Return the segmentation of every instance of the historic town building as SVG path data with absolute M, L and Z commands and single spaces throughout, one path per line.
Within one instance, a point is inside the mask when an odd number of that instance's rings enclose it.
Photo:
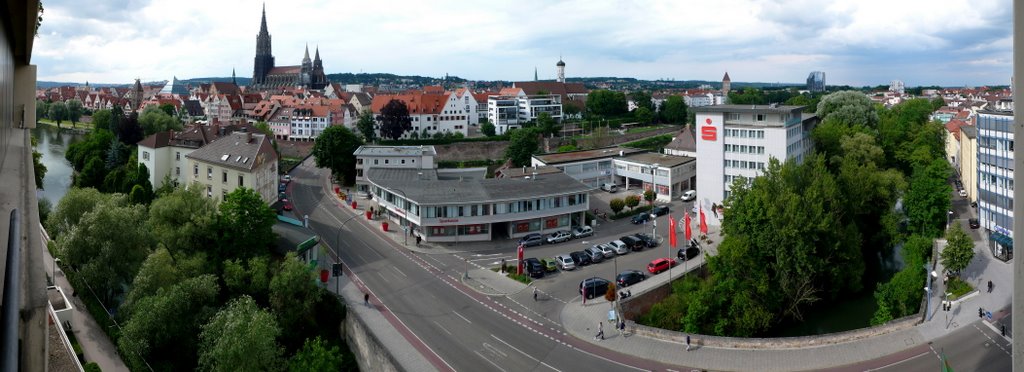
M 267 27 L 265 6 L 264 6 L 260 29 L 257 39 L 252 86 L 258 88 L 276 88 L 301 86 L 312 89 L 322 89 L 329 84 L 324 71 L 318 48 L 316 48 L 315 56 L 311 61 L 307 45 L 301 65 L 285 66 L 275 66 L 275 59 L 272 53 L 271 37 Z

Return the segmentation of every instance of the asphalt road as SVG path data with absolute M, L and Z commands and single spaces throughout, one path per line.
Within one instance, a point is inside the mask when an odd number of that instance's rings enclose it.
M 956 371 L 1011 371 L 1011 342 L 978 320 L 954 331 L 928 345 L 907 350 L 888 357 L 862 363 L 852 366 L 834 369 L 838 371 L 876 371 L 899 372 L 926 372 L 941 371 L 943 354 L 949 366 Z
M 532 314 L 517 312 L 462 285 L 458 279 L 464 269 L 462 258 L 451 255 L 420 255 L 404 249 L 383 237 L 376 230 L 359 223 L 346 223 L 339 233 L 339 226 L 352 215 L 351 209 L 337 208 L 334 198 L 323 193 L 323 176 L 318 169 L 303 165 L 293 171 L 291 190 L 296 215 L 309 215 L 310 226 L 329 245 L 336 248 L 342 260 L 371 293 L 373 305 L 399 322 L 396 326 L 440 370 L 476 371 L 573 370 L 663 370 L 670 367 L 604 350 L 560 332 L 559 328 Z

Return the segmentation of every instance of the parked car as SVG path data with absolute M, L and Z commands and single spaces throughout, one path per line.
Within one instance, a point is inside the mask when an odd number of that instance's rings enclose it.
M 605 279 L 597 277 L 591 277 L 580 282 L 579 289 L 579 293 L 589 300 L 595 297 L 602 296 L 607 292 L 608 286 L 610 283 Z
M 545 270 L 543 266 L 540 261 L 536 258 L 530 258 L 524 259 L 524 268 L 525 270 L 531 278 L 540 278 L 544 276 Z
M 962 197 L 967 197 L 967 193 L 966 190 L 962 189 L 959 190 L 959 195 Z
M 590 265 L 591 261 L 589 254 L 585 252 L 581 251 L 570 252 L 569 256 L 573 259 L 576 266 L 579 267 Z
M 627 270 L 617 274 L 616 281 L 619 287 L 627 287 L 642 281 L 646 279 L 647 275 L 638 270 Z
M 283 210 L 289 211 L 293 210 L 293 206 L 292 205 L 288 199 L 281 199 L 282 207 Z
M 649 220 L 650 220 L 650 214 L 646 212 L 642 212 L 632 217 L 631 222 L 634 224 L 641 224 Z
M 570 232 L 566 230 L 558 230 L 548 236 L 547 241 L 548 244 L 552 244 L 564 242 L 569 240 L 573 237 Z
M 647 269 L 650 273 L 655 274 L 665 271 L 677 264 L 672 258 L 663 257 L 661 258 L 657 258 L 653 260 L 647 265 Z
M 700 254 L 700 249 L 696 247 L 691 246 L 686 248 L 681 248 L 677 250 L 677 259 L 687 261 L 692 259 Z
M 657 206 L 652 209 L 650 213 L 656 216 L 660 216 L 665 215 L 671 212 L 669 206 L 665 205 L 663 206 Z
M 633 251 L 639 251 L 643 250 L 646 246 L 644 242 L 632 236 L 623 236 L 618 240 L 622 242 Z
M 554 258 L 560 270 L 566 271 L 573 270 L 576 268 L 575 262 L 572 258 L 567 255 L 559 255 Z
M 616 184 L 610 183 L 603 183 L 600 188 L 605 191 L 606 191 L 610 193 L 614 193 L 618 191 L 618 188 Z
M 543 244 L 545 240 L 541 234 L 537 233 L 531 233 L 524 236 L 519 240 L 519 244 L 525 247 L 537 246 Z
M 541 262 L 547 272 L 554 272 L 558 270 L 557 263 L 557 261 L 553 258 L 542 258 Z
M 615 251 L 615 253 L 619 255 L 623 255 L 629 253 L 630 247 L 620 240 L 615 240 L 608 243 Z
M 681 200 L 686 201 L 688 201 L 695 200 L 696 196 L 696 191 L 694 190 L 689 190 L 685 192 L 681 195 Z
M 591 246 L 593 247 L 588 248 L 583 252 L 589 254 L 592 263 L 601 263 L 604 259 L 604 251 L 599 248 L 595 246 Z
M 644 243 L 646 247 L 650 248 L 657 247 L 659 244 L 656 238 L 649 234 L 645 233 L 638 233 L 633 236 L 640 240 Z
M 616 253 L 616 251 L 611 245 L 607 244 L 600 244 L 595 246 L 601 249 L 603 253 L 605 258 L 611 258 L 615 257 Z
M 282 179 L 282 182 L 288 183 L 291 182 L 291 178 L 290 175 L 284 175 Z
M 282 183 L 279 184 L 279 192 L 285 192 L 287 189 L 287 183 L 282 182 Z
M 969 222 L 969 227 L 972 229 L 976 229 L 980 227 L 980 224 L 979 219 L 975 218 L 971 218 L 967 221 Z
M 585 226 L 576 227 L 572 232 L 572 238 L 576 239 L 585 237 L 592 236 L 594 232 L 592 227 L 584 225 Z

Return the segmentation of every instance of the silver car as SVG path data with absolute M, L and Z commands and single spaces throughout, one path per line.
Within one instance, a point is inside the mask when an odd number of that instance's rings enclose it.
M 603 261 L 605 257 L 604 256 L 603 250 L 598 247 L 594 246 L 589 248 L 584 251 L 590 256 L 592 263 L 598 263 Z
M 575 264 L 574 260 L 570 257 L 566 255 L 559 255 L 555 257 L 556 264 L 560 270 L 567 271 L 575 269 Z
M 613 258 L 616 254 L 616 252 L 614 248 L 607 244 L 601 244 L 594 246 L 602 250 L 603 254 L 605 258 Z
M 626 254 L 630 252 L 630 249 L 623 241 L 619 240 L 614 240 L 609 243 L 610 246 L 614 248 L 615 252 L 620 255 L 622 255 Z
M 573 237 L 570 232 L 566 230 L 560 230 L 551 234 L 547 239 L 547 244 L 552 244 L 564 242 L 569 240 Z

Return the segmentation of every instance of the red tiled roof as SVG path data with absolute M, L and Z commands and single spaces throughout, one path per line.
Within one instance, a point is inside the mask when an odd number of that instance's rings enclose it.
M 293 74 L 297 74 L 301 73 L 301 65 L 296 65 L 294 66 L 281 66 L 272 68 L 268 73 L 268 75 L 278 75 Z

